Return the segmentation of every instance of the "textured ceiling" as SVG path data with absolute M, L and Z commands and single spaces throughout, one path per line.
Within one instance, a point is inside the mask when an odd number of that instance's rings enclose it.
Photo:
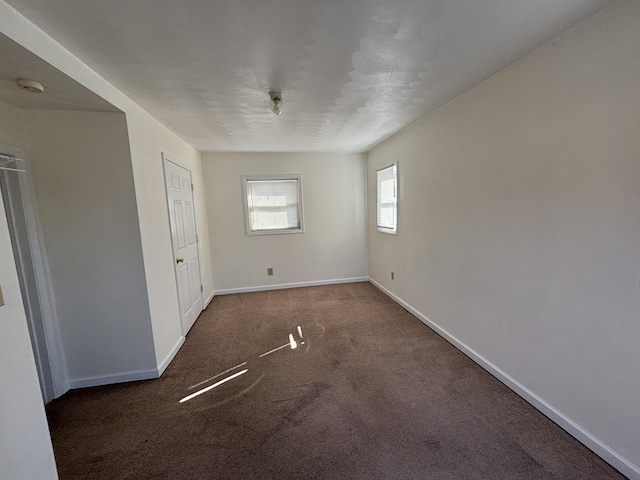
M 76 0 L 6 0 L 7 2 L 200 151 L 364 151 L 382 139 L 425 115 L 611 2 L 607 0 L 263 0 L 208 1 L 142 0 L 128 1 Z M 282 90 L 285 101 L 284 112 L 277 118 L 268 109 L 268 90 Z

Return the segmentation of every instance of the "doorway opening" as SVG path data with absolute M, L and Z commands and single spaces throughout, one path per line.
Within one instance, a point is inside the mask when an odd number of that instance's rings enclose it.
M 62 365 L 59 354 L 59 335 L 55 326 L 47 280 L 46 265 L 43 259 L 32 201 L 26 162 L 4 146 L 0 152 L 0 192 L 5 209 L 20 288 L 44 404 L 64 393 L 64 382 L 60 369 Z

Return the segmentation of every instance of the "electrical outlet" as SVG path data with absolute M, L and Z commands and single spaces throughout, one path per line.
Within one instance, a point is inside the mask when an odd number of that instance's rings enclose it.
M 267 270 L 267 275 L 273 275 L 273 269 L 272 267 L 268 267 Z
M 394 272 L 391 272 L 391 279 L 394 280 Z

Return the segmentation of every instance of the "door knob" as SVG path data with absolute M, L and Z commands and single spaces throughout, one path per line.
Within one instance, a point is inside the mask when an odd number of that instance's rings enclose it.
M 176 263 L 180 263 L 184 262 L 184 258 L 177 258 L 176 261 Z

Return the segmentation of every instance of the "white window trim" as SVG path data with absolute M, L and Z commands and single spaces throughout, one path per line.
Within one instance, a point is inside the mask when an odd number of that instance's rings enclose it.
M 241 175 L 246 234 L 249 236 L 266 235 L 272 235 L 289 234 L 304 233 L 304 219 L 303 196 L 303 191 L 302 178 L 301 174 L 260 174 L 256 175 Z M 300 223 L 300 228 L 252 231 L 249 215 L 247 188 L 247 182 L 252 180 L 297 180 L 298 184 L 298 216 Z
M 398 166 L 398 162 L 395 162 L 384 166 L 376 170 L 376 226 L 378 232 L 390 234 L 397 235 L 398 225 L 398 201 L 399 183 Z M 380 190 L 378 182 L 378 173 L 391 167 L 395 167 L 396 178 L 396 182 L 395 211 L 395 228 L 391 228 L 385 227 L 379 225 L 379 216 L 380 194 Z

